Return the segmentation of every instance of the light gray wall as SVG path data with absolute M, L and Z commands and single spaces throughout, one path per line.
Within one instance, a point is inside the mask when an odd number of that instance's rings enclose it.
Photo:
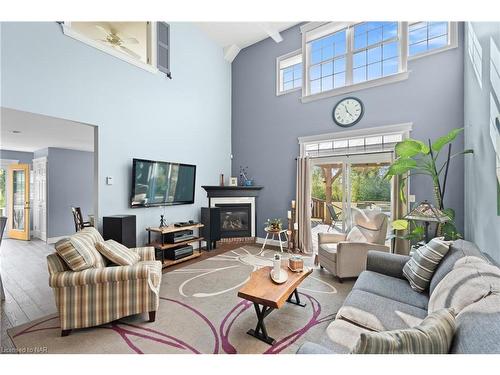
M 34 153 L 30 152 L 25 152 L 6 150 L 0 150 L 0 159 L 14 160 L 18 160 L 20 162 L 18 163 L 28 164 L 32 165 L 32 161 L 34 157 Z
M 47 235 L 50 238 L 64 236 L 74 233 L 75 229 L 71 208 L 73 206 L 81 208 L 84 220 L 88 220 L 88 215 L 93 213 L 94 193 L 93 189 L 94 175 L 94 152 L 88 152 L 49 147 L 48 151 L 47 174 L 47 214 L 48 218 Z
M 1 23 L 1 77 L 1 106 L 77 121 L 98 126 L 98 158 L 99 216 L 118 214 L 137 214 L 138 245 L 146 242 L 145 227 L 158 224 L 163 208 L 129 209 L 132 157 L 197 164 L 196 196 L 194 205 L 173 206 L 165 208 L 166 218 L 169 222 L 198 219 L 201 206 L 207 205 L 207 198 L 200 185 L 217 184 L 219 173 L 229 175 L 231 146 L 231 97 L 231 66 L 223 59 L 223 50 L 193 23 L 171 23 L 171 53 L 172 81 L 162 75 L 150 73 L 64 35 L 56 22 L 41 22 Z M 114 177 L 114 185 L 105 185 L 105 176 Z
M 500 49 L 500 23 L 473 22 L 473 29 L 477 36 L 482 49 L 482 62 L 481 66 L 482 76 L 482 86 L 480 86 L 475 74 L 468 53 L 464 54 L 464 62 L 465 84 L 464 88 L 465 100 L 464 104 L 466 129 L 465 138 L 465 144 L 467 148 L 473 148 L 475 152 L 473 157 L 468 159 L 465 164 L 465 210 L 466 214 L 465 231 L 467 238 L 473 241 L 484 251 L 490 254 L 496 261 L 500 261 L 500 218 L 497 214 L 497 187 L 495 153 L 489 131 L 490 121 L 490 95 L 493 91 L 490 79 L 490 46 L 492 40 Z M 500 98 L 496 97 L 496 104 L 500 109 Z M 500 87 L 496 87 L 497 92 L 500 92 Z
M 301 34 L 298 26 L 281 33 L 285 40 L 277 44 L 269 38 L 241 51 L 232 65 L 232 145 L 233 151 L 232 174 L 237 177 L 240 165 L 249 167 L 249 174 L 255 178 L 256 184 L 265 186 L 258 200 L 258 236 L 263 236 L 264 221 L 268 218 L 279 217 L 286 219 L 286 212 L 295 194 L 295 158 L 299 151 L 297 137 L 341 131 L 332 121 L 331 112 L 334 105 L 342 97 L 334 97 L 303 104 L 299 101 L 300 91 L 277 97 L 275 93 L 275 63 L 276 57 L 301 48 Z M 419 139 L 435 138 L 445 134 L 453 128 L 463 126 L 463 25 L 459 26 L 459 48 L 409 62 L 410 79 L 398 83 L 357 91 L 351 94 L 363 100 L 365 107 L 365 116 L 355 127 L 363 128 L 408 122 L 414 123 L 412 137 Z M 459 228 L 463 228 L 463 160 L 456 160 L 450 169 L 449 190 L 444 204 L 455 209 Z M 417 200 L 432 199 L 431 181 L 416 177 L 411 184 L 411 190 Z M 455 145 L 455 150 L 463 149 L 463 137 Z

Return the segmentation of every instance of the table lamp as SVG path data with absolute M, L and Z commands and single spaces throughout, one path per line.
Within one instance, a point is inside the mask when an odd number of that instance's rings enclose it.
M 425 239 L 426 243 L 430 241 L 429 234 L 429 226 L 431 222 L 442 223 L 452 220 L 449 217 L 426 200 L 425 200 L 407 214 L 404 218 L 408 220 L 420 221 L 424 222 L 425 228 Z

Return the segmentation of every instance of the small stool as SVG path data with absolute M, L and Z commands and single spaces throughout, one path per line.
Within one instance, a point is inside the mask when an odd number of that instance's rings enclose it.
M 261 254 L 264 250 L 268 239 L 269 239 L 270 234 L 272 236 L 272 240 L 274 240 L 276 234 L 278 236 L 281 252 L 283 252 L 283 242 L 285 242 L 286 245 L 288 241 L 287 229 L 283 229 L 277 230 L 266 227 L 265 229 L 266 235 L 266 236 L 265 240 L 261 249 Z M 281 234 L 284 234 L 285 238 L 287 240 L 282 242 Z

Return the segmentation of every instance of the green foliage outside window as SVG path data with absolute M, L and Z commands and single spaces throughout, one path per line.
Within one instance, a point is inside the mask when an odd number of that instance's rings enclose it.
M 391 197 L 391 190 L 390 181 L 383 179 L 388 167 L 373 168 L 375 167 L 353 167 L 351 170 L 351 196 L 353 202 L 368 201 L 378 201 L 389 202 Z M 325 181 L 321 168 L 315 167 L 312 174 L 312 197 L 317 199 L 326 200 Z M 332 202 L 342 202 L 342 176 L 339 176 L 332 184 Z M 333 175 L 338 171 L 333 168 Z

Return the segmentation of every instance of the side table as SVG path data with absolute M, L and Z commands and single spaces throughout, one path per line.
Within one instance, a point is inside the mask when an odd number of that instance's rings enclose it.
M 270 236 L 273 237 L 270 239 L 274 240 L 276 235 L 278 236 L 281 252 L 283 252 L 283 243 L 287 244 L 288 240 L 287 229 L 281 229 L 277 230 L 267 227 L 265 228 L 266 236 L 263 245 L 261 249 L 261 253 L 264 251 L 265 247 Z M 282 241 L 281 235 L 284 234 L 285 241 Z

